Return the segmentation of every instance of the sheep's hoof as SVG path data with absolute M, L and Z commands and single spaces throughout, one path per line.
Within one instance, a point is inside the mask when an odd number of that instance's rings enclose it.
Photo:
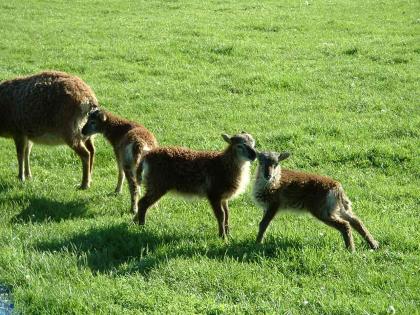
M 17 177 L 19 181 L 24 182 L 25 180 L 25 176 L 23 175 L 18 175 L 18 177 Z
M 133 218 L 133 222 L 141 226 L 144 226 L 145 225 L 145 221 L 143 220 L 142 222 L 139 218 L 138 213 L 134 214 Z
M 79 190 L 86 190 L 91 186 L 88 184 L 83 184 L 79 186 L 78 189 Z
M 379 247 L 379 242 L 375 241 L 371 241 L 373 242 L 370 244 L 371 249 L 375 250 L 379 249 L 380 245 Z
M 116 196 L 122 193 L 122 189 L 120 189 L 116 188 L 114 191 L 114 195 L 116 195 Z

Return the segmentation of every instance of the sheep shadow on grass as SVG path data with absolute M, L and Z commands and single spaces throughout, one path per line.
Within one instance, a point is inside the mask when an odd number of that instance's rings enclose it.
M 137 272 L 146 275 L 161 264 L 165 263 L 172 259 L 180 258 L 203 257 L 216 260 L 232 259 L 242 262 L 253 262 L 261 260 L 261 257 L 276 257 L 283 251 L 289 248 L 301 248 L 300 244 L 288 239 L 282 240 L 269 239 L 263 244 L 255 244 L 254 239 L 236 241 L 232 240 L 226 243 L 221 240 L 211 238 L 207 239 L 184 231 L 180 234 L 148 229 L 148 227 L 140 227 L 133 224 L 122 224 L 103 227 L 95 227 L 65 240 L 59 240 L 40 243 L 35 246 L 37 250 L 52 252 L 70 252 L 80 257 L 85 257 L 80 261 L 84 266 L 88 266 L 94 273 L 132 274 Z
M 53 200 L 48 198 L 40 197 L 29 197 L 29 205 L 25 208 L 11 220 L 14 223 L 39 222 L 51 221 L 58 222 L 62 220 L 86 216 L 87 209 L 87 205 L 85 201 L 65 201 L 67 202 Z

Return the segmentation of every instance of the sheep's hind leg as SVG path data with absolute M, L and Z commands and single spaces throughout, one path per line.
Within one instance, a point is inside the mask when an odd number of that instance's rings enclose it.
M 90 154 L 89 164 L 90 168 L 90 173 L 91 175 L 93 171 L 94 157 L 95 153 L 95 149 L 93 141 L 93 138 L 88 138 L 84 143 Z
M 32 142 L 28 140 L 27 145 L 25 149 L 25 160 L 24 162 L 25 168 L 24 172 L 26 179 L 31 179 L 32 177 L 32 175 L 30 165 L 30 155 L 32 147 Z
M 130 192 L 131 200 L 131 212 L 135 215 L 137 214 L 138 210 L 138 197 L 140 192 L 139 189 L 139 185 L 137 184 L 135 175 L 133 175 L 131 169 L 128 169 L 124 168 L 124 172 L 128 182 Z
M 28 141 L 27 137 L 19 135 L 14 137 L 14 141 L 15 143 L 18 161 L 18 179 L 22 181 L 26 180 L 25 179 L 25 156 L 28 144 Z
M 79 142 L 71 145 L 70 144 L 71 147 L 76 153 L 80 158 L 82 162 L 83 170 L 82 185 L 78 188 L 82 189 L 86 189 L 89 188 L 91 180 L 90 163 L 90 153 L 82 141 Z
M 166 192 L 167 191 L 161 191 L 163 192 L 154 193 L 146 192 L 146 194 L 139 200 L 138 205 L 138 211 L 135 215 L 133 219 L 134 223 L 135 222 L 137 221 L 139 225 L 144 225 L 145 223 L 145 219 L 147 210 L 163 196 Z
M 341 233 L 345 243 L 346 248 L 353 252 L 355 251 L 355 247 L 352 235 L 350 223 L 340 218 L 338 218 L 334 216 L 324 218 L 320 218 L 321 222 L 322 221 L 326 224 L 336 229 Z
M 375 250 L 379 248 L 379 244 L 373 237 L 360 219 L 352 213 L 351 208 L 350 211 L 346 210 L 341 212 L 341 217 L 350 223 L 350 224 L 367 242 L 370 246 L 371 248 Z
M 114 192 L 116 193 L 114 194 L 120 194 L 122 191 L 122 187 L 125 177 L 125 172 L 123 167 L 121 163 L 122 162 L 117 161 L 118 169 L 118 178 L 117 185 Z

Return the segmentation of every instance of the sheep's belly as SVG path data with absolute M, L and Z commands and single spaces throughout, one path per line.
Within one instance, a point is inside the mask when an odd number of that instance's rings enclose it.
M 32 138 L 31 136 L 30 140 L 36 143 L 48 145 L 61 145 L 65 144 L 64 140 L 59 136 L 54 134 L 50 134 L 48 133 L 41 136 L 34 137 Z

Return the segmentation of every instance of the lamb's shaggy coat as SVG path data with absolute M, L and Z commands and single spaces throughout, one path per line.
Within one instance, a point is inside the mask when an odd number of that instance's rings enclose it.
M 0 136 L 13 138 L 15 142 L 19 165 L 19 180 L 31 177 L 29 158 L 32 142 L 52 145 L 61 144 L 67 144 L 76 152 L 83 162 L 83 177 L 81 188 L 89 188 L 94 156 L 94 146 L 91 138 L 82 136 L 81 131 L 82 127 L 86 121 L 88 113 L 94 108 L 98 106 L 98 102 L 94 93 L 88 85 L 79 78 L 63 72 L 49 71 L 30 76 L 17 78 L 0 83 Z
M 267 227 L 278 211 L 287 209 L 306 210 L 325 223 L 335 228 L 340 231 L 344 239 L 346 247 L 353 251 L 354 245 L 351 229 L 351 225 L 357 232 L 361 234 L 373 249 L 378 248 L 379 244 L 375 241 L 360 219 L 356 217 L 352 211 L 351 203 L 344 191 L 340 183 L 328 177 L 302 172 L 284 169 L 280 167 L 279 162 L 290 155 L 287 153 L 278 154 L 270 151 L 270 153 L 258 153 L 259 167 L 257 173 L 253 192 L 256 203 L 264 209 L 265 213 L 259 227 L 259 232 L 257 238 L 257 242 L 261 242 Z
M 255 142 L 249 134 L 243 133 L 232 137 L 224 136 L 229 145 L 224 152 L 211 152 L 195 151 L 190 149 L 178 147 L 168 147 L 158 148 L 149 152 L 143 160 L 143 169 L 142 178 L 145 182 L 146 194 L 139 202 L 139 210 L 138 219 L 140 224 L 144 224 L 147 209 L 170 190 L 182 194 L 208 198 L 218 222 L 220 236 L 225 237 L 228 232 L 228 200 L 236 196 L 244 191 L 249 181 L 250 162 L 257 158 L 254 148 Z
M 128 120 L 101 109 L 90 113 L 88 121 L 81 131 L 85 135 L 91 135 L 97 133 L 102 133 L 112 146 L 116 157 L 119 172 L 117 185 L 115 190 L 116 194 L 121 192 L 124 177 L 127 177 L 131 196 L 131 212 L 137 213 L 138 196 L 140 187 L 137 181 L 137 174 L 140 163 L 143 156 L 158 145 L 155 136 L 147 129 L 142 125 Z

